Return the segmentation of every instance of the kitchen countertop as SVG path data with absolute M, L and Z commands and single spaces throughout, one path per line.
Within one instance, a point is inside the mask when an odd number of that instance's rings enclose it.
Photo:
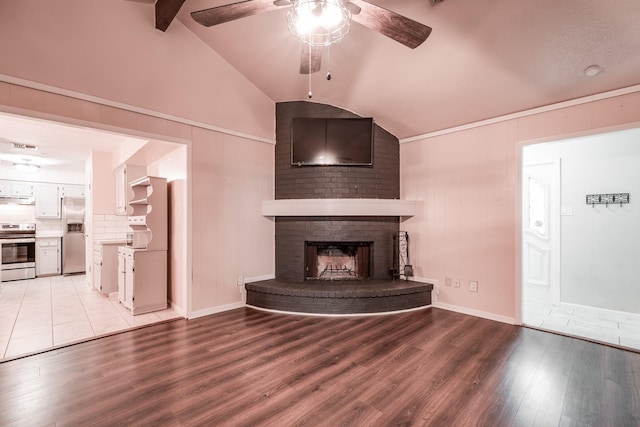
M 61 230 L 41 230 L 43 231 L 36 230 L 36 238 L 57 238 L 62 237 L 62 233 L 63 234 Z
M 95 239 L 94 244 L 119 244 L 126 245 L 126 240 L 124 239 L 102 239 L 98 240 L 96 240 Z

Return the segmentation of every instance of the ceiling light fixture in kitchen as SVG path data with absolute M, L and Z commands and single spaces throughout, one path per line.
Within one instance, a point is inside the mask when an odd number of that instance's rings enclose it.
M 39 171 L 41 166 L 31 163 L 29 159 L 23 159 L 23 161 L 19 163 L 13 163 L 14 168 L 19 171 L 21 172 L 34 173 Z

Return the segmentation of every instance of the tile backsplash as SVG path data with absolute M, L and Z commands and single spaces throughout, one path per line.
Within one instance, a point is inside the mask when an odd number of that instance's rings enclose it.
M 35 207 L 32 205 L 24 205 L 2 204 L 0 207 L 0 222 L 34 222 L 35 212 Z
M 36 231 L 58 231 L 62 232 L 63 227 L 61 218 L 35 218 L 35 207 L 32 205 L 0 205 L 0 222 L 36 222 Z M 125 239 L 128 228 L 127 217 L 107 214 L 94 214 L 92 222 L 90 232 L 94 240 L 119 239 Z
M 127 216 L 122 216 L 107 214 L 93 214 L 92 235 L 94 240 L 125 239 L 128 228 Z
M 17 222 L 35 222 L 37 231 L 62 231 L 62 223 L 60 218 L 42 218 L 44 219 L 35 218 L 35 207 L 32 205 L 0 205 L 0 222 L 16 223 Z

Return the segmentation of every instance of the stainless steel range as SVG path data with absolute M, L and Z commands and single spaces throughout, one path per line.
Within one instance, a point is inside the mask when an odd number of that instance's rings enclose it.
M 4 282 L 8 281 L 35 278 L 35 240 L 36 228 L 35 223 L 0 223 L 0 262 L 1 266 L 0 273 L 0 281 Z

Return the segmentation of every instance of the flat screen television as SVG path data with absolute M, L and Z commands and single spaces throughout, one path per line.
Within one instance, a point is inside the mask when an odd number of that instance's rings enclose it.
M 312 165 L 350 165 L 371 166 L 373 162 L 373 118 L 292 118 L 291 164 L 299 166 Z

